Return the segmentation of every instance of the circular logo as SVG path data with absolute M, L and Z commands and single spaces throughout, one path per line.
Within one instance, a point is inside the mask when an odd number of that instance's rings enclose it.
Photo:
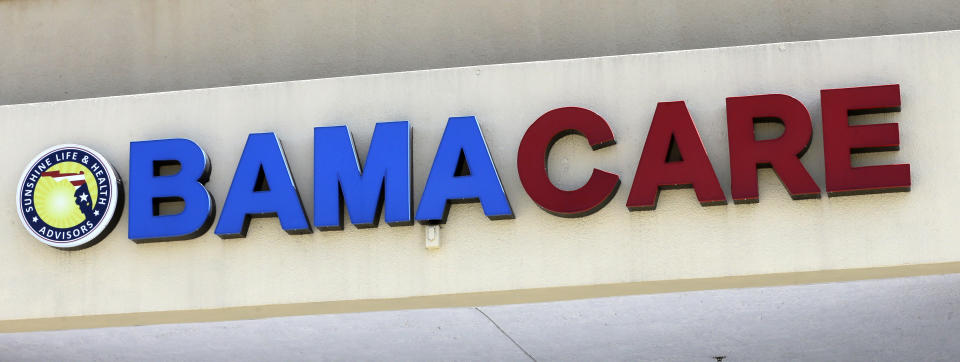
M 62 249 L 78 249 L 91 246 L 103 238 L 115 224 L 120 213 L 117 209 L 122 191 L 117 174 L 103 156 L 88 147 L 72 144 L 65 144 L 52 147 L 42 152 L 30 162 L 20 179 L 17 198 L 20 219 L 24 226 L 35 238 L 48 245 Z

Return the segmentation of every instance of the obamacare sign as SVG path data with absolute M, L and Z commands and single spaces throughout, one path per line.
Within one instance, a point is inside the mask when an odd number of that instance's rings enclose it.
M 291 234 L 343 229 L 345 209 L 355 227 L 376 227 L 381 217 L 391 226 L 445 223 L 451 202 L 480 202 L 484 214 L 492 220 L 515 217 L 476 117 L 449 117 L 419 201 L 414 209 L 412 174 L 411 127 L 408 121 L 377 123 L 362 168 L 350 131 L 346 126 L 314 127 L 313 220 L 309 221 L 280 142 L 274 133 L 249 134 L 214 228 L 215 203 L 205 186 L 210 174 L 210 160 L 201 145 L 185 138 L 136 141 L 130 143 L 128 186 L 128 238 L 140 242 L 192 239 L 207 232 L 211 226 L 221 238 L 245 237 L 250 217 L 276 216 L 282 229 Z M 104 238 L 120 216 L 125 199 L 121 179 L 103 156 L 81 145 L 58 145 L 44 151 L 28 164 L 19 182 L 17 202 L 21 221 L 34 238 L 59 249 L 85 248 Z M 822 191 L 800 161 L 812 141 L 813 127 L 810 113 L 799 100 L 781 93 L 726 98 L 731 197 L 735 204 L 759 201 L 757 168 L 772 167 L 793 199 L 820 198 Z M 897 150 L 900 146 L 898 123 L 850 126 L 849 115 L 900 111 L 900 88 L 897 84 L 821 90 L 826 194 L 832 196 L 910 190 L 910 164 L 851 167 L 851 153 Z M 547 176 L 548 153 L 557 140 L 569 134 L 584 136 L 594 150 L 615 145 L 616 141 L 611 127 L 599 114 L 585 108 L 565 107 L 548 111 L 529 125 L 517 149 L 517 172 L 525 192 L 543 210 L 559 217 L 581 217 L 598 211 L 612 199 L 621 184 L 619 175 L 596 168 L 584 186 L 574 190 L 559 189 Z M 697 129 L 683 101 L 658 103 L 625 205 L 630 210 L 655 210 L 660 189 L 691 186 L 702 206 L 727 205 L 727 196 L 721 187 Z M 753 129 L 758 122 L 779 122 L 785 127 L 781 136 L 767 140 L 757 140 Z M 174 214 L 160 213 L 160 203 L 182 200 L 183 210 Z M 160 170 L 171 164 L 179 167 L 172 175 Z

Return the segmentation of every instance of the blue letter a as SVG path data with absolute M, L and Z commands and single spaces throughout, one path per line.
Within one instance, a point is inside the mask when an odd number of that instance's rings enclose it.
M 376 125 L 365 163 L 361 169 L 351 134 L 346 126 L 318 127 L 314 129 L 315 142 L 314 165 L 314 199 L 315 225 L 322 230 L 338 230 L 343 228 L 343 201 L 345 201 L 352 223 L 359 228 L 377 226 L 382 205 L 385 210 L 385 219 L 390 226 L 412 225 L 411 178 L 411 143 L 409 122 L 383 122 Z
M 416 220 L 422 223 L 445 223 L 450 202 L 470 202 L 479 200 L 486 216 L 492 220 L 513 218 L 513 213 L 503 189 L 491 156 L 484 140 L 478 123 L 475 117 L 450 117 L 445 129 L 416 212 Z M 468 169 L 469 175 L 458 175 L 458 170 Z
M 307 233 L 312 231 L 306 219 L 300 199 L 279 141 L 274 133 L 258 133 L 249 135 L 238 165 L 219 220 L 215 230 L 216 234 L 223 238 L 245 237 L 250 216 L 279 216 L 282 229 L 292 234 Z

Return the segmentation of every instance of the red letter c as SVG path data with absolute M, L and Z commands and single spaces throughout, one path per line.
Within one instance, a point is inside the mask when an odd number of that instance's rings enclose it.
M 524 189 L 534 202 L 547 212 L 562 217 L 582 217 L 596 212 L 612 199 L 620 184 L 619 175 L 595 169 L 587 183 L 578 189 L 569 191 L 559 189 L 549 180 L 547 169 L 547 159 L 550 149 L 556 141 L 567 135 L 575 133 L 584 136 L 594 150 L 615 144 L 614 135 L 607 122 L 597 114 L 589 110 L 576 107 L 565 107 L 552 110 L 539 117 L 528 129 L 522 139 L 519 147 L 517 164 L 519 176 Z

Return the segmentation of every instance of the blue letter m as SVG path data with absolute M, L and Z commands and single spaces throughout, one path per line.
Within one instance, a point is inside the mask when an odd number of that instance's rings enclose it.
M 410 125 L 405 121 L 380 123 L 376 125 L 364 166 L 362 171 L 351 134 L 346 126 L 318 127 L 314 129 L 315 141 L 314 166 L 314 194 L 315 226 L 322 230 L 338 230 L 343 228 L 343 207 L 344 201 L 349 211 L 351 223 L 360 228 L 378 226 L 380 209 L 385 208 L 385 219 L 390 226 L 412 225 L 411 166 L 411 148 Z

